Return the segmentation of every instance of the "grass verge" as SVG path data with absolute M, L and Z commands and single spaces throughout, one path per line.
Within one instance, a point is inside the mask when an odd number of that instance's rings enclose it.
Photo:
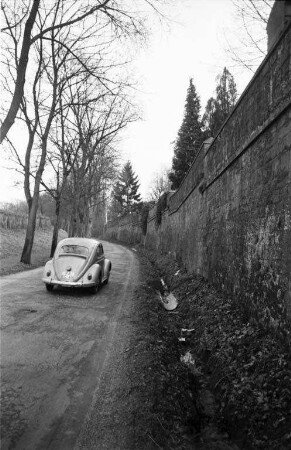
M 36 230 L 32 254 L 32 263 L 28 265 L 20 262 L 21 255 L 25 239 L 26 230 L 23 229 L 19 230 L 8 230 L 0 228 L 0 239 L 1 243 L 0 262 L 0 275 L 6 275 L 39 267 L 45 264 L 48 259 L 50 259 L 50 251 L 52 236 L 52 229 L 46 230 Z M 59 241 L 68 235 L 64 230 L 59 230 Z

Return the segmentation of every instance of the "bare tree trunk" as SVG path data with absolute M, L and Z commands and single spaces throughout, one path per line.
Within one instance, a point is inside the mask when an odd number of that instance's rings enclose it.
M 38 208 L 39 197 L 40 193 L 40 186 L 43 173 L 45 166 L 46 157 L 47 149 L 47 144 L 48 134 L 50 127 L 54 111 L 55 101 L 53 98 L 53 104 L 47 124 L 44 136 L 42 139 L 41 156 L 38 169 L 36 174 L 34 188 L 34 192 L 31 198 L 31 206 L 29 210 L 28 224 L 27 227 L 25 242 L 22 254 L 20 261 L 26 264 L 31 264 L 31 253 L 33 244 L 34 236 L 36 221 L 36 216 Z
M 31 253 L 33 244 L 35 228 L 36 217 L 38 206 L 40 191 L 40 186 L 42 178 L 43 172 L 44 172 L 47 153 L 47 144 L 49 133 L 53 119 L 55 111 L 56 104 L 57 86 L 57 71 L 55 63 L 54 54 L 54 42 L 52 39 L 52 51 L 54 66 L 54 76 L 53 91 L 51 107 L 41 142 L 41 154 L 38 168 L 36 174 L 34 188 L 34 192 L 31 201 L 31 209 L 29 212 L 29 216 L 26 237 L 24 246 L 21 258 L 21 262 L 27 264 L 31 264 Z
M 81 232 L 82 224 L 77 210 L 72 215 L 70 223 L 70 237 L 77 237 L 77 236 L 81 237 L 82 231 Z
M 42 140 L 41 158 L 35 179 L 34 192 L 31 198 L 31 206 L 29 210 L 28 222 L 27 226 L 25 242 L 22 254 L 20 261 L 26 264 L 31 264 L 31 253 L 33 244 L 34 236 L 36 221 L 36 216 L 38 208 L 39 197 L 40 191 L 40 186 L 42 175 L 44 170 L 46 157 L 47 147 L 47 143 L 48 131 L 50 125 L 48 121 L 47 128 L 47 132 Z M 53 113 L 51 110 L 51 115 Z
M 24 33 L 22 47 L 17 71 L 17 75 L 14 92 L 10 107 L 8 112 L 1 126 L 0 135 L 0 142 L 1 144 L 14 122 L 22 99 L 23 95 L 25 80 L 26 71 L 28 60 L 30 45 L 31 33 L 36 17 L 39 6 L 40 0 L 34 0 L 28 19 L 26 23 Z
M 58 198 L 56 201 L 56 220 L 54 225 L 52 241 L 51 248 L 50 257 L 53 257 L 57 244 L 58 240 L 58 234 L 60 219 L 60 201 Z
M 76 236 L 77 220 L 77 215 L 78 217 L 76 204 L 74 201 L 71 216 L 69 222 L 69 229 L 68 233 L 69 237 L 72 237 Z
M 31 202 L 31 205 L 28 216 L 28 221 L 27 225 L 25 241 L 22 254 L 20 261 L 26 264 L 31 264 L 31 254 L 33 245 L 36 223 L 36 218 L 38 206 L 38 195 L 34 195 Z
M 71 236 L 71 226 L 69 221 L 67 219 L 66 224 L 66 228 L 63 229 L 67 229 L 66 230 L 68 234 L 68 236 Z
M 92 236 L 93 220 L 90 218 L 87 225 L 86 234 L 85 232 L 86 237 L 91 238 Z
M 95 205 L 89 207 L 87 222 L 86 236 L 89 238 L 93 237 L 92 236 L 92 231 L 95 217 L 97 209 Z
M 86 225 L 86 215 L 84 211 L 77 208 L 76 214 L 73 215 L 71 223 L 72 223 L 72 231 L 71 236 L 76 237 L 86 237 L 87 226 Z

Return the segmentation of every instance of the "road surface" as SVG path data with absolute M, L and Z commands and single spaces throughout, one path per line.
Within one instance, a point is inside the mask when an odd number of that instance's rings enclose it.
M 90 427 L 100 399 L 100 379 L 109 378 L 112 355 L 117 348 L 122 350 L 123 340 L 118 331 L 122 312 L 132 300 L 133 292 L 138 280 L 138 263 L 135 254 L 121 246 L 104 242 L 105 255 L 112 260 L 112 270 L 109 284 L 94 296 L 85 291 L 57 289 L 48 294 L 41 280 L 42 268 L 2 277 L 0 284 L 1 290 L 1 336 L 2 430 L 1 449 L 34 450 L 42 449 L 65 450 L 88 448 L 106 448 L 111 445 L 108 437 L 101 443 L 92 431 L 93 441 L 88 444 L 85 438 Z

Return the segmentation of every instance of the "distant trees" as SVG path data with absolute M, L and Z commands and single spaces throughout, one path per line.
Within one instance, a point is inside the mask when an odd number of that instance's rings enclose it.
M 69 192 L 70 193 L 69 202 L 72 207 L 70 228 L 69 231 L 72 236 L 91 236 L 94 217 L 103 196 L 103 192 L 108 191 L 108 186 L 112 184 L 116 177 L 117 169 L 117 155 L 114 144 L 115 139 L 117 135 L 131 120 L 135 120 L 135 116 L 131 112 L 130 108 L 126 108 L 122 99 L 117 96 L 111 96 L 107 100 L 93 105 L 78 106 L 75 111 L 75 119 L 80 140 L 80 148 L 68 182 Z
M 9 213 L 13 213 L 21 215 L 26 215 L 27 213 L 27 204 L 25 201 L 19 200 L 19 201 L 11 203 L 5 202 L 1 202 L 0 207 L 0 209 L 5 211 Z
M 216 97 L 214 98 L 212 97 L 208 100 L 203 117 L 204 128 L 206 132 L 205 137 L 215 136 L 228 116 L 232 110 L 236 102 L 237 98 L 237 91 L 236 84 L 232 75 L 226 67 L 224 67 L 222 74 L 218 75 L 216 79 L 217 83 L 216 90 Z
M 141 203 L 141 197 L 138 191 L 140 186 L 139 184 L 138 177 L 134 172 L 129 160 L 124 166 L 118 178 L 116 185 L 115 185 L 113 194 L 115 202 L 115 206 L 117 210 L 121 214 L 133 212 L 137 210 Z
M 190 83 L 187 93 L 184 116 L 182 124 L 178 132 L 178 136 L 175 142 L 171 171 L 169 172 L 168 176 L 172 189 L 177 189 L 188 171 L 204 140 L 211 136 L 215 136 L 232 110 L 237 100 L 237 90 L 233 75 L 229 71 L 225 66 L 222 73 L 215 78 L 217 83 L 216 90 L 216 96 L 212 97 L 208 100 L 202 120 L 200 120 L 200 100 L 191 78 Z M 163 184 L 164 180 L 160 180 L 156 179 L 155 186 L 159 190 L 158 184 Z M 157 200 L 157 192 L 153 192 L 152 199 Z
M 184 116 L 181 127 L 178 132 L 178 136 L 175 142 L 174 155 L 172 162 L 172 168 L 169 175 L 169 181 L 170 179 L 172 189 L 177 189 L 181 183 L 183 179 L 190 167 L 203 141 L 202 123 L 200 119 L 200 99 L 197 93 L 192 79 L 191 78 L 187 93 Z

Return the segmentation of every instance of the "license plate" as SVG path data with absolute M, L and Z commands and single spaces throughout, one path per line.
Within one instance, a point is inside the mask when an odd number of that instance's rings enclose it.
M 63 272 L 62 274 L 62 278 L 66 280 L 67 281 L 69 281 L 73 279 L 74 277 L 74 272 L 70 272 L 72 271 L 68 272 Z

